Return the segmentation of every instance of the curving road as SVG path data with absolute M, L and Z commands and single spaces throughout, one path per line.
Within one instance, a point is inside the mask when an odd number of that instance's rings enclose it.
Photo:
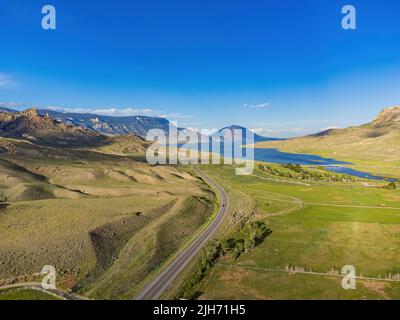
M 228 210 L 228 198 L 226 192 L 221 187 L 199 171 L 196 172 L 202 177 L 204 181 L 217 190 L 221 201 L 219 210 L 212 221 L 200 235 L 182 252 L 175 258 L 172 262 L 161 274 L 145 287 L 141 293 L 136 298 L 136 300 L 157 300 L 171 285 L 176 278 L 192 260 L 205 244 L 209 241 L 219 228 Z

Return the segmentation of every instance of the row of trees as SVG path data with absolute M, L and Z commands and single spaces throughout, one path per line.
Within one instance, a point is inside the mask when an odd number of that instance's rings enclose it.
M 319 168 L 321 171 L 308 170 L 304 168 L 298 164 L 294 165 L 289 163 L 290 164 L 281 164 L 280 166 L 283 170 L 278 167 L 273 167 L 269 165 L 260 164 L 259 169 L 270 174 L 282 177 L 316 181 L 341 182 L 355 181 L 355 179 L 350 176 L 333 174 L 329 172 L 323 172 L 324 168 L 323 167 Z
M 257 221 L 246 225 L 240 233 L 240 237 L 236 238 L 231 238 L 225 239 L 221 244 L 221 252 L 224 256 L 230 254 L 233 259 L 237 259 L 243 252 L 247 253 L 263 242 L 266 237 L 272 232 L 266 225 L 264 221 Z
M 197 295 L 191 291 L 204 277 L 208 271 L 220 257 L 230 255 L 232 259 L 237 259 L 243 252 L 248 252 L 263 242 L 266 237 L 272 232 L 266 225 L 265 222 L 259 221 L 246 224 L 240 231 L 237 238 L 228 238 L 221 241 L 210 241 L 202 250 L 199 262 L 198 261 L 197 271 L 188 278 L 184 282 L 177 293 L 175 298 L 183 298 L 190 299 Z

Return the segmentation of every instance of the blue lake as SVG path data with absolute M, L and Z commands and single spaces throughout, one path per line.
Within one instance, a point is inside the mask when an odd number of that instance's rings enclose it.
M 341 166 L 352 164 L 348 162 L 339 161 L 332 158 L 324 158 L 319 156 L 306 154 L 297 154 L 282 152 L 276 149 L 266 149 L 254 149 L 254 157 L 256 161 L 260 161 L 274 163 L 287 164 L 287 163 L 303 165 L 308 165 L 323 166 L 327 170 L 333 172 L 344 174 L 361 178 L 383 181 L 385 180 L 390 181 L 396 181 L 396 179 L 387 178 L 370 174 L 366 172 L 355 170 L 347 167 Z
M 254 160 L 257 161 L 282 164 L 289 164 L 287 163 L 311 166 L 322 166 L 329 171 L 367 179 L 383 181 L 383 180 L 392 181 L 398 181 L 396 179 L 373 175 L 369 173 L 352 169 L 344 166 L 345 165 L 351 165 L 350 162 L 339 161 L 332 158 L 325 158 L 317 155 L 303 154 L 297 154 L 279 151 L 279 150 L 271 148 L 260 148 L 250 149 L 241 147 L 235 150 L 236 158 L 242 151 L 242 157 L 246 159 L 246 150 L 254 150 Z M 220 149 L 221 156 L 224 154 L 222 146 Z M 203 149 L 207 151 L 208 145 Z
M 391 178 L 386 178 L 379 176 L 373 175 L 369 173 L 360 171 L 345 167 L 339 166 L 325 166 L 326 170 L 334 172 L 339 173 L 345 174 L 362 178 L 374 180 L 385 181 L 383 180 L 390 181 L 397 181 L 397 179 Z
M 256 161 L 261 161 L 265 162 L 286 164 L 288 163 L 304 165 L 328 166 L 329 165 L 342 165 L 349 164 L 351 163 L 336 160 L 331 158 L 324 158 L 316 155 L 302 154 L 297 154 L 282 152 L 276 149 L 264 148 L 255 148 L 254 151 L 254 157 Z

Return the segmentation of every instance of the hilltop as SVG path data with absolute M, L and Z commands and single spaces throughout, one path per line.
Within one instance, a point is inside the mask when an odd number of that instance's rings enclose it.
M 232 132 L 233 134 L 234 130 L 240 130 L 242 133 L 242 138 L 243 144 L 246 144 L 246 130 L 253 131 L 242 126 L 236 125 L 230 125 L 232 126 L 222 128 L 217 132 L 213 135 L 218 135 L 222 132 L 226 130 L 228 130 Z M 254 141 L 255 143 L 259 142 L 268 141 L 273 141 L 284 140 L 282 139 L 276 138 L 272 138 L 266 137 L 259 135 L 254 132 Z
M 34 146 L 41 146 L 65 148 L 65 152 L 67 153 L 68 148 L 77 148 L 95 149 L 102 153 L 121 154 L 144 154 L 145 150 L 149 143 L 139 136 L 129 134 L 121 136 L 106 136 L 92 130 L 79 126 L 66 124 L 58 121 L 51 118 L 49 114 L 41 115 L 37 109 L 30 109 L 21 112 L 13 111 L 0 111 L 0 137 L 16 139 L 21 142 L 15 144 L 5 140 L 0 140 L 0 146 L 5 150 L 12 150 L 32 154 L 34 149 L 37 154 L 39 149 Z M 22 141 L 26 141 L 31 143 L 31 145 L 23 144 Z M 24 148 L 15 147 L 15 145 L 19 146 L 24 145 Z M 45 157 L 51 157 L 52 151 Z M 43 152 L 45 156 L 46 151 Z
M 400 105 L 398 105 L 396 106 L 390 107 L 383 110 L 373 122 L 373 124 L 389 123 L 398 122 L 400 121 Z
M 342 160 L 369 161 L 369 162 L 378 161 L 385 164 L 398 161 L 400 157 L 400 106 L 396 106 L 383 109 L 377 117 L 371 122 L 363 125 L 340 129 L 331 129 L 315 134 L 303 137 L 290 139 L 283 141 L 262 142 L 257 144 L 256 147 L 261 148 L 277 148 L 284 151 L 300 153 L 309 153 L 332 157 Z
M 43 116 L 39 114 L 37 109 L 29 109 L 22 112 L 10 112 L 4 111 L 0 112 L 0 136 L 4 137 L 22 139 L 38 144 L 65 147 L 72 147 L 92 145 L 93 146 L 101 144 L 104 140 L 102 136 L 97 133 L 78 126 L 67 125 L 54 120 L 47 114 Z

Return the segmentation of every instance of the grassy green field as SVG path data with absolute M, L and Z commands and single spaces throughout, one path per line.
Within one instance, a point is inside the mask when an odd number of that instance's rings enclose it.
M 0 300 L 60 300 L 54 296 L 35 289 L 7 289 L 9 290 L 4 290 L 0 291 Z
M 57 272 L 57 285 L 94 299 L 130 299 L 206 225 L 215 209 L 216 201 L 214 193 L 190 168 L 167 166 L 149 166 L 135 148 L 126 148 L 124 139 L 104 149 L 50 149 L 8 139 L 0 139 L 0 145 L 12 151 L 0 153 L 0 285 L 41 279 L 38 273 L 44 265 L 55 265 Z M 202 170 L 226 190 L 230 199 L 228 215 L 219 232 L 217 239 L 226 244 L 232 239 L 238 243 L 253 233 L 256 223 L 263 223 L 268 228 L 264 238 L 251 248 L 243 241 L 243 251 L 236 255 L 231 252 L 221 255 L 202 280 L 190 289 L 195 297 L 221 299 L 400 299 L 400 282 L 382 280 L 400 274 L 400 191 L 385 189 L 387 182 L 361 180 L 327 172 L 320 168 L 304 168 L 300 173 L 276 164 L 268 164 L 269 169 L 257 166 L 252 176 L 236 176 L 232 166 L 202 166 Z M 344 265 L 355 265 L 358 277 L 356 290 L 342 290 L 340 277 L 331 273 L 338 273 Z M 32 292 L 10 293 L 9 299 L 29 297 Z M 170 298 L 179 287 L 175 286 L 165 297 Z M 190 277 L 189 271 L 180 278 Z
M 400 284 L 363 280 L 357 280 L 356 290 L 347 290 L 341 289 L 341 279 L 336 277 L 300 274 L 250 269 L 246 268 L 234 268 L 221 265 L 216 265 L 210 272 L 207 277 L 200 286 L 200 290 L 204 290 L 200 299 L 221 299 L 225 300 L 236 299 L 265 299 L 269 300 L 284 299 L 296 300 L 319 299 L 328 299 L 332 300 L 343 299 L 347 300 L 352 299 L 389 299 L 399 297 Z
M 364 279 L 357 279 L 357 290 L 344 290 L 341 286 L 341 278 L 325 273 L 335 270 L 339 272 L 344 265 L 354 265 L 358 277 L 384 278 L 400 273 L 400 191 L 381 188 L 385 183 L 374 182 L 375 187 L 365 187 L 365 181 L 359 180 L 351 182 L 302 181 L 303 185 L 297 184 L 299 179 L 278 178 L 256 168 L 253 176 L 243 177 L 234 176 L 234 168 L 219 166 L 203 167 L 207 173 L 221 184 L 229 192 L 231 204 L 230 216 L 225 223 L 233 226 L 220 233 L 220 239 L 235 238 L 240 231 L 230 221 L 246 209 L 240 202 L 253 200 L 256 204 L 253 210 L 247 210 L 247 221 L 264 221 L 272 233 L 257 247 L 235 259 L 228 255 L 222 256 L 210 270 L 204 280 L 193 289 L 201 299 L 392 299 L 400 299 L 400 282 Z M 299 273 L 290 272 L 289 266 L 307 272 Z M 242 198 L 238 197 L 238 193 L 242 193 Z

